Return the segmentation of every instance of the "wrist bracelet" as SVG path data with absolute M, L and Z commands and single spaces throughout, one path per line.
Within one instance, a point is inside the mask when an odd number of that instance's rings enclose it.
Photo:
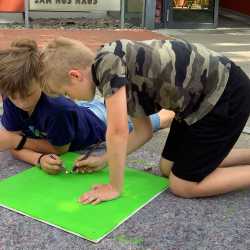
M 24 144 L 26 143 L 27 137 L 26 135 L 22 135 L 22 138 L 19 143 L 16 147 L 15 150 L 19 150 L 23 149 Z
M 41 154 L 38 159 L 37 161 L 37 165 L 40 166 L 41 169 L 41 162 L 40 164 L 42 157 L 43 157 L 48 154 Z

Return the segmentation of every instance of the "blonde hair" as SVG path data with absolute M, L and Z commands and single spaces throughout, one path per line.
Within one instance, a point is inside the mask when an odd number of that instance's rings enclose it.
M 79 41 L 63 37 L 58 37 L 47 44 L 47 45 L 43 50 L 41 54 L 41 59 L 43 62 L 43 68 L 41 69 L 40 76 L 42 82 L 42 86 L 46 92 L 48 89 L 48 83 L 65 84 L 69 82 L 69 77 L 68 72 L 72 69 L 84 69 L 92 64 L 94 59 L 94 55 L 92 51 Z
M 6 49 L 0 50 L 0 91 L 2 95 L 8 96 L 12 97 L 17 94 L 23 98 L 27 97 L 30 88 L 34 83 L 34 79 L 38 84 L 39 80 L 39 74 L 38 74 L 40 66 L 39 53 L 37 45 L 35 41 L 30 39 L 19 39 L 12 42 L 10 48 Z

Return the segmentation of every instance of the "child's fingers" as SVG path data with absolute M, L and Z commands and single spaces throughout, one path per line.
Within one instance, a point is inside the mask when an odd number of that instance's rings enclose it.
M 78 173 L 83 173 L 81 174 L 85 173 L 85 169 L 81 167 L 78 168 L 77 167 L 75 172 Z
M 99 201 L 100 197 L 99 199 L 98 194 L 95 193 L 94 190 L 92 190 L 84 194 L 79 198 L 79 202 L 85 204 L 94 204 L 92 203 L 97 202 L 96 204 L 97 204 L 101 201 Z
M 76 160 L 75 162 L 75 166 L 77 167 L 81 167 L 81 166 L 93 168 L 98 168 L 104 165 L 104 163 L 103 159 L 99 156 L 91 156 L 86 159 L 82 160 Z
M 60 171 L 53 170 L 47 169 L 43 171 L 45 171 L 45 172 L 51 175 L 55 175 L 59 173 Z
M 54 175 L 58 174 L 60 171 L 52 169 L 47 168 L 43 168 L 44 171 L 49 174 Z
M 83 154 L 79 156 L 76 160 L 76 162 L 79 161 L 85 160 L 84 159 L 86 155 L 87 154 Z
M 79 200 L 77 200 L 81 203 L 82 203 L 86 202 L 89 198 L 88 193 L 83 194 L 85 195 L 80 196 Z
M 101 184 L 96 184 L 92 186 L 92 190 L 95 190 L 101 187 L 103 185 Z
M 74 171 L 76 173 L 92 173 L 97 171 L 101 168 L 93 167 L 86 166 L 82 166 L 80 167 L 76 167 Z
M 96 198 L 95 201 L 92 202 L 92 205 L 96 205 L 102 202 L 103 201 L 99 198 Z
M 56 169 L 57 168 L 60 168 L 61 165 L 61 161 L 50 159 L 46 159 L 46 161 L 44 161 L 44 165 L 45 164 L 49 166 L 52 166 L 52 169 L 54 165 Z
M 50 174 L 55 174 L 59 173 L 62 169 L 61 170 L 61 166 L 57 165 L 53 165 L 49 164 L 46 162 L 42 167 L 43 170 Z
M 60 165 L 62 162 L 60 158 L 56 155 L 48 155 L 50 156 L 46 157 L 46 162 L 47 162 L 52 165 Z
M 75 161 L 75 165 L 78 167 L 87 166 L 91 166 L 92 162 L 91 159 L 88 159 L 84 160 L 79 159 Z

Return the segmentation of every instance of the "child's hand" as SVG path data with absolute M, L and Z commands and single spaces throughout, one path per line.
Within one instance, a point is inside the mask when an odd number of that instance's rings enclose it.
M 102 156 L 90 156 L 86 159 L 84 160 L 80 160 L 84 157 L 81 156 L 80 157 L 76 159 L 75 164 L 74 172 L 81 173 L 88 173 L 95 172 L 99 170 L 100 170 L 105 167 L 105 161 Z
M 54 155 L 49 154 L 48 155 L 44 155 L 40 160 L 40 164 L 41 168 L 42 169 L 49 174 L 55 175 L 62 171 L 61 162 L 62 164 L 62 162 L 58 156 L 53 154 Z
M 95 185 L 90 191 L 84 194 L 79 198 L 79 202 L 85 204 L 92 204 L 94 205 L 104 201 L 112 200 L 118 198 L 120 194 L 111 184 L 98 184 L 100 185 Z

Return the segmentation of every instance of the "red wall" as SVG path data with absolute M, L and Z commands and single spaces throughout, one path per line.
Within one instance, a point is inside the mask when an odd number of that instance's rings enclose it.
M 24 10 L 24 0 L 0 0 L 0 12 L 23 12 Z
M 220 0 L 220 6 L 224 8 L 230 9 L 234 11 L 242 13 L 248 15 L 250 15 L 250 0 L 236 0 L 238 1 L 232 0 Z

